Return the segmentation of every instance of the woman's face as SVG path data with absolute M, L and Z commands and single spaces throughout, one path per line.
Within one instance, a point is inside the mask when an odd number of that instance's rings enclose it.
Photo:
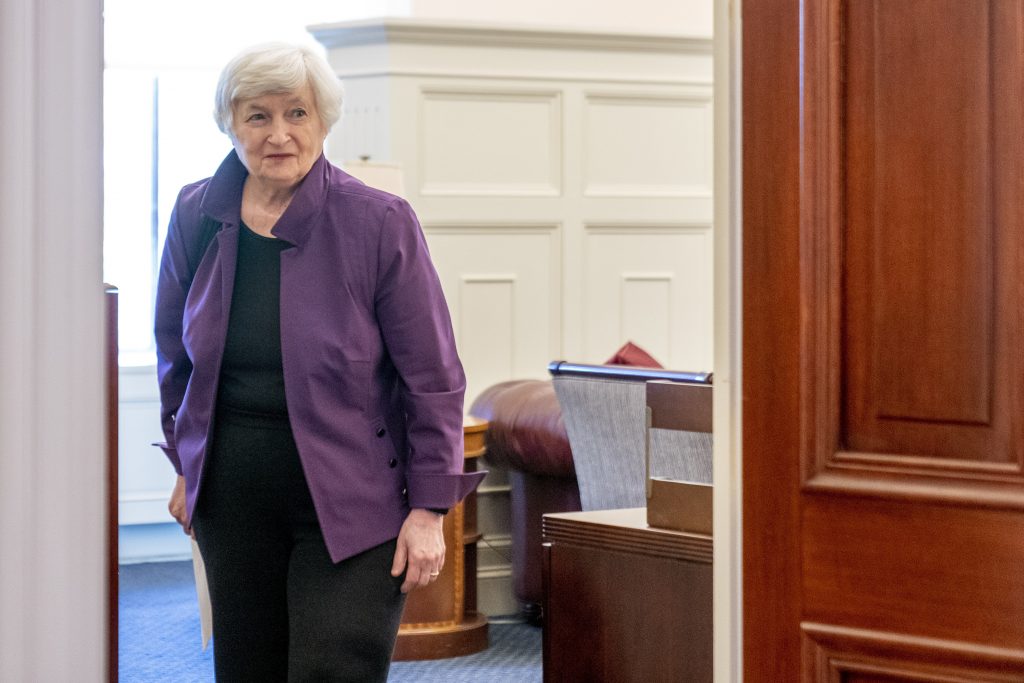
M 237 101 L 233 108 L 233 146 L 252 178 L 271 189 L 291 189 L 303 179 L 320 155 L 327 132 L 318 113 L 312 89 L 308 85 L 289 93 L 271 94 Z

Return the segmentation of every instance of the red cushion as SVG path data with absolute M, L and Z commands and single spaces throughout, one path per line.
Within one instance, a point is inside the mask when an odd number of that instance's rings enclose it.
M 632 342 L 628 340 L 610 359 L 605 362 L 606 365 L 620 365 L 663 369 L 664 367 L 646 351 Z

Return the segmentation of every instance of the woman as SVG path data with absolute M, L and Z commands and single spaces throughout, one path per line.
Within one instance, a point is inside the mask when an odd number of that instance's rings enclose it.
M 322 153 L 325 136 L 340 115 L 341 89 L 326 61 L 307 48 L 275 44 L 248 49 L 226 65 L 217 87 L 215 119 L 235 147 L 212 177 L 182 188 L 173 211 L 161 263 L 156 306 L 156 335 L 166 452 L 179 475 L 169 508 L 186 532 L 193 531 L 206 563 L 213 611 L 215 667 L 219 681 L 385 681 L 406 592 L 434 581 L 444 564 L 443 514 L 478 484 L 482 474 L 462 474 L 462 404 L 465 383 L 444 298 L 414 213 L 404 200 L 366 186 L 328 163 Z

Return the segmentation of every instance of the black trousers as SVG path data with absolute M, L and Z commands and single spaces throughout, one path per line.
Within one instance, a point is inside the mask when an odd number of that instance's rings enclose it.
M 220 408 L 217 413 L 215 435 L 192 525 L 205 562 L 212 604 L 215 672 L 218 683 L 297 683 L 303 681 L 386 681 L 404 602 L 400 588 L 403 578 L 389 575 L 396 544 L 393 540 L 336 564 L 329 557 L 287 420 Z

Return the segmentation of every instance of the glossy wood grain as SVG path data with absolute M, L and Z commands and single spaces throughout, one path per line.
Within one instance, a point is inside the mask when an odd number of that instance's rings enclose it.
M 964 3 L 957 0 L 931 0 L 927 2 L 850 2 L 842 4 L 843 19 L 838 38 L 844 46 L 834 77 L 846 86 L 833 105 L 845 109 L 838 133 L 843 140 L 840 238 L 844 264 L 842 287 L 843 426 L 840 440 L 848 450 L 1020 464 L 1020 393 L 1013 390 L 1020 377 L 1021 320 L 1018 288 L 1021 245 L 1019 195 L 1024 151 L 1020 141 L 1021 25 L 1017 4 L 998 0 Z
M 1024 4 L 1017 0 L 899 0 L 747 0 L 744 4 L 743 69 L 744 681 L 1024 681 L 1024 453 L 1024 217 L 1020 200 L 1024 173 Z
M 545 593 L 544 680 L 553 683 L 576 681 L 614 681 L 618 683 L 710 683 L 712 679 L 712 542 L 710 536 L 647 528 L 644 508 L 552 514 L 543 517 L 545 545 Z
M 743 681 L 794 681 L 800 666 L 799 536 L 799 399 L 800 357 L 799 240 L 800 180 L 799 169 L 799 4 L 793 0 L 742 0 L 742 89 L 743 335 L 743 524 Z

